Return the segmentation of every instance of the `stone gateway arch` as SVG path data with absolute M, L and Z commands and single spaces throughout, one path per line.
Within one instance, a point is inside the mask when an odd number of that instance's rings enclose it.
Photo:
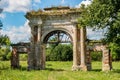
M 47 41 L 50 36 L 56 32 L 59 36 L 59 32 L 64 32 L 62 33 L 68 34 L 71 40 L 71 42 L 73 45 L 73 61 L 72 70 L 85 70 L 83 71 L 91 70 L 91 61 L 90 52 L 90 48 L 86 46 L 86 29 L 82 27 L 80 29 L 78 26 L 78 20 L 76 20 L 80 17 L 81 11 L 81 9 L 72 8 L 66 7 L 53 7 L 49 8 L 45 8 L 44 10 L 33 11 L 29 12 L 24 16 L 29 20 L 29 25 L 31 29 L 31 36 L 30 51 L 28 51 L 28 68 L 29 70 L 34 69 L 45 69 L 45 50 Z M 103 55 L 105 52 L 105 55 L 108 55 L 103 57 L 105 60 L 103 60 L 103 65 L 102 69 L 103 71 L 108 70 L 112 69 L 111 68 L 109 56 L 109 52 L 106 47 L 101 49 L 105 49 Z

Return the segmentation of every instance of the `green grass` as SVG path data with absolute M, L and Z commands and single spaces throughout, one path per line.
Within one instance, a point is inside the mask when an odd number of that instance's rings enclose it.
M 113 62 L 113 68 L 115 68 L 111 71 L 107 72 L 102 72 L 101 70 L 101 66 L 102 66 L 101 62 L 93 62 L 92 65 L 93 70 L 91 71 L 86 72 L 82 71 L 73 71 L 71 70 L 72 64 L 72 62 L 60 62 L 58 61 L 54 62 L 48 61 L 50 62 L 46 62 L 46 70 L 37 70 L 27 71 L 27 65 L 25 61 L 20 62 L 20 63 L 22 67 L 22 68 L 18 70 L 17 68 L 16 70 L 10 69 L 10 62 L 6 61 L 1 61 L 0 64 L 0 80 L 120 80 L 120 62 Z

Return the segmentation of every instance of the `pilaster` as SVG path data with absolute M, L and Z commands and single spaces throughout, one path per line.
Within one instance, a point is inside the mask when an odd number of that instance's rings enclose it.
M 86 43 L 85 45 L 86 37 L 86 28 L 85 27 L 81 27 L 81 34 L 80 32 L 81 36 L 81 39 L 80 37 L 81 41 L 81 62 L 80 69 L 84 71 L 87 71 L 86 60 Z
M 78 53 L 78 46 L 77 48 L 78 45 L 77 40 L 78 42 L 77 37 L 77 25 L 74 30 L 73 43 L 73 63 L 72 70 L 78 70 L 79 69 L 78 60 L 78 56 L 79 58 Z

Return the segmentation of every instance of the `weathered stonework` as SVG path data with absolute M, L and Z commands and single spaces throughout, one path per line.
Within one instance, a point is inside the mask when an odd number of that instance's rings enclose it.
M 77 19 L 79 16 L 81 12 L 80 9 L 71 9 L 68 7 L 61 7 L 63 8 L 59 8 L 59 10 L 54 9 L 54 10 L 49 9 L 45 9 L 45 11 L 41 11 L 35 12 L 36 11 L 29 12 L 26 14 L 26 18 L 30 21 L 29 24 L 31 28 L 31 35 L 32 33 L 31 40 L 31 51 L 29 55 L 30 60 L 28 65 L 30 69 L 45 69 L 45 49 L 46 45 L 45 40 L 44 42 L 46 36 L 50 33 L 54 31 L 59 30 L 66 32 L 71 37 L 73 46 L 73 67 L 72 65 L 73 70 L 77 70 L 80 65 L 80 50 L 81 52 L 80 45 L 80 29 L 78 28 L 78 24 Z M 83 54 L 85 54 L 84 52 Z M 36 64 L 33 64 L 34 63 Z
M 89 52 L 94 51 L 101 51 L 102 53 L 102 71 L 110 71 L 112 68 L 112 58 L 109 48 L 108 49 L 107 45 L 104 45 L 100 43 L 95 44 L 94 42 L 94 45 L 90 47 L 91 46 L 88 46 L 88 50 Z M 90 60 L 90 62 L 91 62 L 91 61 Z
M 106 48 L 108 47 L 103 47 L 103 54 L 102 67 L 102 71 L 108 71 L 112 69 L 112 65 L 111 58 L 110 50 L 108 49 Z
M 11 68 L 15 69 L 16 68 L 20 68 L 19 61 L 19 54 L 17 52 L 17 48 L 15 47 L 13 47 L 11 57 Z
M 55 8 L 46 8 L 43 12 L 42 10 L 38 11 L 32 11 L 27 13 L 26 16 L 26 17 L 29 21 L 29 25 L 31 29 L 31 40 L 30 51 L 28 55 L 28 68 L 29 70 L 34 69 L 45 69 L 45 53 L 46 43 L 45 38 L 50 36 L 47 35 L 50 34 L 50 33 L 58 30 L 66 32 L 71 37 L 73 46 L 73 63 L 72 70 L 79 70 L 79 69 L 84 71 L 91 70 L 91 61 L 90 52 L 90 48 L 87 48 L 86 43 L 86 28 L 83 27 L 79 28 L 78 27 L 78 18 L 79 18 L 81 13 L 81 9 L 71 9 L 68 7 L 58 7 L 57 9 Z M 107 63 L 109 63 L 108 59 L 108 55 L 106 58 L 105 56 L 109 54 L 108 53 L 105 48 L 105 50 L 103 50 L 103 54 L 105 59 L 103 61 L 103 71 L 108 70 L 110 70 L 110 65 Z

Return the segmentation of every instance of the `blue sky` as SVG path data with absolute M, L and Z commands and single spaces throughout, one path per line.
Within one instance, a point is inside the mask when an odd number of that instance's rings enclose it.
M 65 6 L 76 7 L 80 6 L 81 3 L 89 4 L 91 2 L 88 0 L 83 1 L 85 0 L 1 0 L 0 5 L 0 7 L 4 9 L 4 10 L 0 16 L 0 20 L 1 20 L 3 24 L 3 28 L 1 32 L 3 34 L 5 34 L 9 36 L 12 42 L 16 43 L 17 42 L 24 42 L 22 41 L 26 42 L 29 41 L 30 35 L 30 29 L 28 23 L 28 21 L 24 16 L 26 13 L 27 12 L 34 9 L 35 10 L 42 9 L 46 7 L 57 6 Z M 88 35 L 89 38 L 92 39 L 99 39 L 98 37 L 101 35 L 102 35 L 102 32 L 96 32 L 96 34 L 94 34 L 94 32 L 90 29 L 86 30 L 89 32 Z M 97 37 L 95 36 L 99 36 Z

